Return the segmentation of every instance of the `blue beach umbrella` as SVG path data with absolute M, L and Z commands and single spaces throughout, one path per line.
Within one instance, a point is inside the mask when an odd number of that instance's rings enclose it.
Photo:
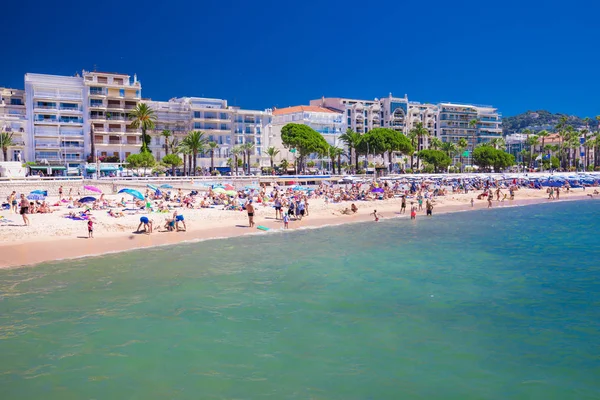
M 89 197 L 84 197 L 79 200 L 79 203 L 86 203 L 96 201 L 96 198 L 91 196 L 87 196 Z
M 147 184 L 147 187 L 154 191 L 158 190 L 158 189 L 155 185 L 149 184 Z
M 160 188 L 169 189 L 173 188 L 174 187 L 168 184 L 164 184 L 160 186 Z
M 47 196 L 47 191 L 39 190 L 35 190 L 29 193 L 32 195 L 38 195 Z
M 45 200 L 45 196 L 44 196 L 41 194 L 31 194 L 27 196 L 28 201 L 29 200 L 36 201 L 41 201 Z
M 132 196 L 141 200 L 144 200 L 144 196 L 138 191 L 133 189 L 125 188 L 126 189 L 122 189 L 117 193 L 126 193 Z

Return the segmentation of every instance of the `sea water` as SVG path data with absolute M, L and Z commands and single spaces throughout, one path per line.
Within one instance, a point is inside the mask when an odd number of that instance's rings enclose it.
M 0 271 L 0 399 L 595 399 L 600 398 L 600 202 L 592 200 L 421 217 L 414 221 L 396 219 L 334 227 L 192 243 Z

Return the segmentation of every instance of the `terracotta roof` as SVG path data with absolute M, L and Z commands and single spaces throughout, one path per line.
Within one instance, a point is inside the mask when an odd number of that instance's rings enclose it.
M 275 115 L 282 115 L 295 113 L 302 112 L 310 112 L 333 113 L 338 114 L 340 113 L 329 109 L 317 106 L 295 106 L 279 109 L 274 109 L 272 113 Z

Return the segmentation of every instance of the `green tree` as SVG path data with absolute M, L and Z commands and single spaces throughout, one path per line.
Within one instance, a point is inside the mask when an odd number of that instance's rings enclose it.
M 161 132 L 160 136 L 164 137 L 165 141 L 165 151 L 166 155 L 170 155 L 169 154 L 170 146 L 169 148 L 170 140 L 171 135 L 172 137 L 172 132 L 166 129 Z
M 170 166 L 172 176 L 175 176 L 175 169 L 183 164 L 182 160 L 178 155 L 174 154 L 168 154 L 164 157 L 163 157 L 162 161 L 165 165 Z
M 441 150 L 443 145 L 443 143 L 439 138 L 435 137 L 431 137 L 429 140 L 429 148 L 433 150 Z
M 256 145 L 252 142 L 248 142 L 243 145 L 242 145 L 244 152 L 245 155 L 247 159 L 246 166 L 247 171 L 246 172 L 247 175 L 250 175 L 251 171 L 251 155 Z
M 456 144 L 448 141 L 449 142 L 443 142 L 441 148 L 442 151 L 448 155 L 448 157 L 453 158 L 456 153 L 457 153 L 458 149 Z
M 504 138 L 498 137 L 500 138 L 495 138 L 491 140 L 490 144 L 496 149 L 505 149 L 506 145 Z
M 348 148 L 350 153 L 350 157 L 354 156 L 355 164 L 355 169 L 357 170 L 359 169 L 358 162 L 359 154 L 358 150 L 362 139 L 362 137 L 359 133 L 355 132 L 348 128 L 345 134 L 341 135 L 340 138 Z
M 204 151 L 208 140 L 205 136 L 204 132 L 198 131 L 192 131 L 184 138 L 184 142 L 186 146 L 189 150 L 192 156 L 191 162 L 193 167 L 193 175 L 196 176 L 197 164 L 197 158 L 199 153 Z
M 513 165 L 515 161 L 513 156 L 505 151 L 496 149 L 491 146 L 478 146 L 473 151 L 472 155 L 474 163 L 484 170 L 488 170 L 494 166 L 495 172 L 499 172 L 503 169 Z
M 284 174 L 287 173 L 288 167 L 289 167 L 289 163 L 287 159 L 283 159 L 280 163 L 280 168 L 283 172 Z
M 310 127 L 302 124 L 289 123 L 282 128 L 281 133 L 282 142 L 285 148 L 292 149 L 296 149 L 297 155 L 297 160 L 296 164 L 297 171 L 301 171 L 302 169 L 304 158 L 313 153 L 324 154 L 326 153 L 328 145 L 323 136 Z
M 529 155 L 530 168 L 533 168 L 533 164 L 534 160 L 533 155 L 534 149 L 538 144 L 539 146 L 539 140 L 538 136 L 534 135 L 532 135 L 527 138 L 526 143 L 529 147 L 530 154 Z
M 338 169 L 338 174 L 342 175 L 341 174 L 341 157 L 344 153 L 343 149 L 336 146 L 328 146 L 326 155 L 330 158 L 332 167 L 332 173 L 335 174 L 335 169 L 336 161 L 337 159 Z
M 417 168 L 419 168 L 420 158 L 419 154 L 422 147 L 421 142 L 422 144 L 423 138 L 428 137 L 430 133 L 424 126 L 422 122 L 417 122 L 410 132 L 412 133 L 416 140 L 417 161 Z
M 153 109 L 144 103 L 138 103 L 136 108 L 131 111 L 129 117 L 131 121 L 131 126 L 136 129 L 140 128 L 142 131 L 142 146 L 140 152 L 151 152 L 148 146 L 150 143 L 150 136 L 146 132 L 150 130 L 154 129 L 157 117 Z
M 439 168 L 440 169 L 444 170 L 451 164 L 452 160 L 444 151 L 427 149 L 425 150 L 421 150 L 418 155 L 420 159 L 422 159 L 428 164 L 433 165 L 434 169 L 434 172 L 439 172 Z
M 459 155 L 459 161 L 461 165 L 461 171 L 459 172 L 462 172 L 463 165 L 463 154 L 468 148 L 469 144 L 466 138 L 460 138 L 457 143 Z
M 8 161 L 8 148 L 14 145 L 13 137 L 13 133 L 2 131 L 4 132 L 0 132 L 0 144 L 2 151 L 3 155 L 3 159 L 4 161 Z
M 208 149 L 210 153 L 211 159 L 211 169 L 210 167 L 211 172 L 214 171 L 214 154 L 215 152 L 219 147 L 218 143 L 214 142 L 215 141 L 211 141 L 209 142 L 208 143 Z
M 242 148 L 239 146 L 234 146 L 231 150 L 231 154 L 233 155 L 234 161 L 235 171 L 236 177 L 238 174 L 238 169 L 241 159 L 240 161 L 239 156 L 242 152 Z
M 265 154 L 269 156 L 270 161 L 270 165 L 273 170 L 274 167 L 274 159 L 280 152 L 280 150 L 279 150 L 274 147 L 268 147 L 265 152 Z
M 469 126 L 472 130 L 472 137 L 471 150 L 474 150 L 476 143 L 477 125 L 479 124 L 479 120 L 477 119 L 471 119 L 468 123 Z
M 144 175 L 146 175 L 147 168 L 151 168 L 156 164 L 156 160 L 155 160 L 153 155 L 149 152 L 144 152 L 137 154 L 131 154 L 127 157 L 126 162 L 129 168 L 134 168 L 138 169 L 140 168 L 144 168 Z

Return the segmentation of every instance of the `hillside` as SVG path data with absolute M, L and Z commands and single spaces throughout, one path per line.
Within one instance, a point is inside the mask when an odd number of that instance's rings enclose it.
M 504 117 L 502 121 L 504 134 L 517 133 L 527 128 L 532 130 L 551 129 L 558 123 L 561 117 L 566 116 L 568 119 L 568 124 L 576 128 L 584 127 L 585 124 L 582 118 L 559 113 L 553 113 L 543 110 L 539 110 L 537 111 L 528 111 L 524 113 L 509 117 Z

